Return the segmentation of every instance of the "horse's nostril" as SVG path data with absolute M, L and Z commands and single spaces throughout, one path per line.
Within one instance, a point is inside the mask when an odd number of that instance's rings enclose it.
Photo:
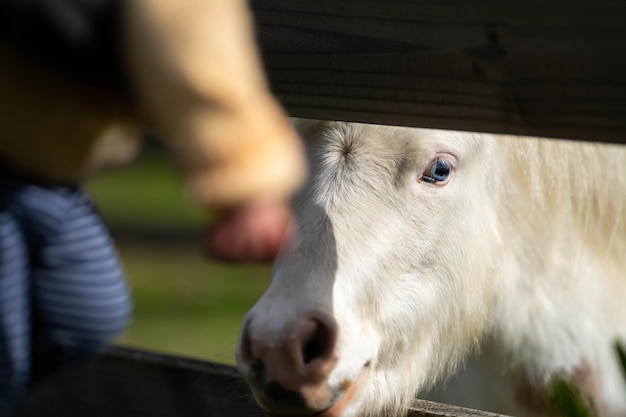
M 303 327 L 305 329 L 301 336 L 302 341 L 301 348 L 302 360 L 305 365 L 307 365 L 314 360 L 319 358 L 328 359 L 333 349 L 334 345 L 333 329 L 325 324 L 324 322 L 316 319 L 309 319 Z
M 305 316 L 287 321 L 276 330 L 274 321 L 257 316 L 245 325 L 241 336 L 238 353 L 239 367 L 244 377 L 263 406 L 271 414 L 309 414 L 318 412 L 332 406 L 337 397 L 335 392 L 329 383 L 328 378 L 338 359 L 335 355 L 335 347 L 338 336 L 338 326 L 333 317 L 320 311 L 314 311 Z
M 325 352 L 328 342 L 327 344 L 328 337 L 327 333 L 321 325 L 317 324 L 315 329 L 311 335 L 305 340 L 302 350 L 302 355 L 304 364 L 308 364 L 313 360 L 323 355 Z
M 251 321 L 244 325 L 240 338 L 237 353 L 237 358 L 240 371 L 248 378 L 262 378 L 256 374 L 252 366 L 258 362 L 265 366 L 267 373 L 263 378 L 269 378 L 266 383 L 274 379 L 282 380 L 286 387 L 295 386 L 301 383 L 295 380 L 320 379 L 331 371 L 336 361 L 334 352 L 337 336 L 337 325 L 333 318 L 320 312 L 316 312 L 308 317 L 303 318 L 285 327 L 286 331 L 278 335 L 271 334 L 260 325 Z

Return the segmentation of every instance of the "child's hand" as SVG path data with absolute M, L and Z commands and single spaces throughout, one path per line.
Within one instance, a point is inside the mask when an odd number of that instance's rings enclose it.
M 291 210 L 287 204 L 263 201 L 256 201 L 243 206 L 222 216 L 208 229 L 205 239 L 205 250 L 208 256 L 217 259 L 230 262 L 272 262 L 278 253 L 282 243 L 293 239 L 295 231 Z

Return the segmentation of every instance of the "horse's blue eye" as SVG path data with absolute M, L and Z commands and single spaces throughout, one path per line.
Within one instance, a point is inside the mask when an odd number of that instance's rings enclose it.
M 445 181 L 449 176 L 451 172 L 451 168 L 450 163 L 445 160 L 441 159 L 437 159 L 435 163 L 431 168 L 430 177 L 434 179 L 439 182 L 440 181 Z
M 422 176 L 422 180 L 423 180 L 429 183 L 445 183 L 449 178 L 451 174 L 452 170 L 452 164 L 445 159 L 438 158 L 429 166 Z

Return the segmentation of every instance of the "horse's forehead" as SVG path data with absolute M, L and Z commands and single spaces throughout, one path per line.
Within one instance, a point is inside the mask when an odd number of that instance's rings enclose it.
M 318 122 L 304 129 L 305 139 L 312 148 L 321 147 L 326 151 L 359 152 L 364 153 L 378 151 L 389 153 L 406 151 L 411 144 L 409 138 L 416 136 L 416 129 L 388 126 L 335 122 Z
M 476 140 L 476 135 L 466 132 L 448 131 L 417 128 L 323 121 L 306 121 L 298 124 L 304 139 L 310 149 L 320 151 L 324 154 L 335 152 L 345 154 L 349 153 L 364 157 L 372 157 L 378 160 L 401 157 L 406 158 L 416 158 L 433 151 L 449 151 L 461 155 L 466 154 L 480 146 L 480 141 Z

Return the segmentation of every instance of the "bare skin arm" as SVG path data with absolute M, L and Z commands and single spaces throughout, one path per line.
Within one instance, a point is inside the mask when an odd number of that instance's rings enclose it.
M 0 83 L 10 92 L 3 109 L 2 124 L 11 134 L 0 140 L 0 155 L 25 173 L 54 182 L 78 182 L 102 166 L 127 160 L 133 149 L 138 128 L 146 127 L 156 132 L 173 154 L 183 176 L 189 196 L 200 206 L 223 213 L 222 217 L 207 233 L 207 253 L 225 260 L 244 261 L 269 260 L 276 253 L 281 237 L 289 222 L 288 197 L 300 185 L 306 170 L 299 142 L 282 109 L 268 89 L 254 41 L 253 26 L 245 0 L 144 0 L 99 2 L 59 1 L 52 4 L 39 0 L 21 1 L 0 0 L 6 32 L 0 34 L 21 41 L 0 52 L 15 54 L 15 63 L 0 71 Z M 40 23 L 33 32 L 24 30 L 33 19 Z M 30 122 L 33 114 L 40 114 L 37 125 Z M 19 55 L 28 49 L 34 59 Z

